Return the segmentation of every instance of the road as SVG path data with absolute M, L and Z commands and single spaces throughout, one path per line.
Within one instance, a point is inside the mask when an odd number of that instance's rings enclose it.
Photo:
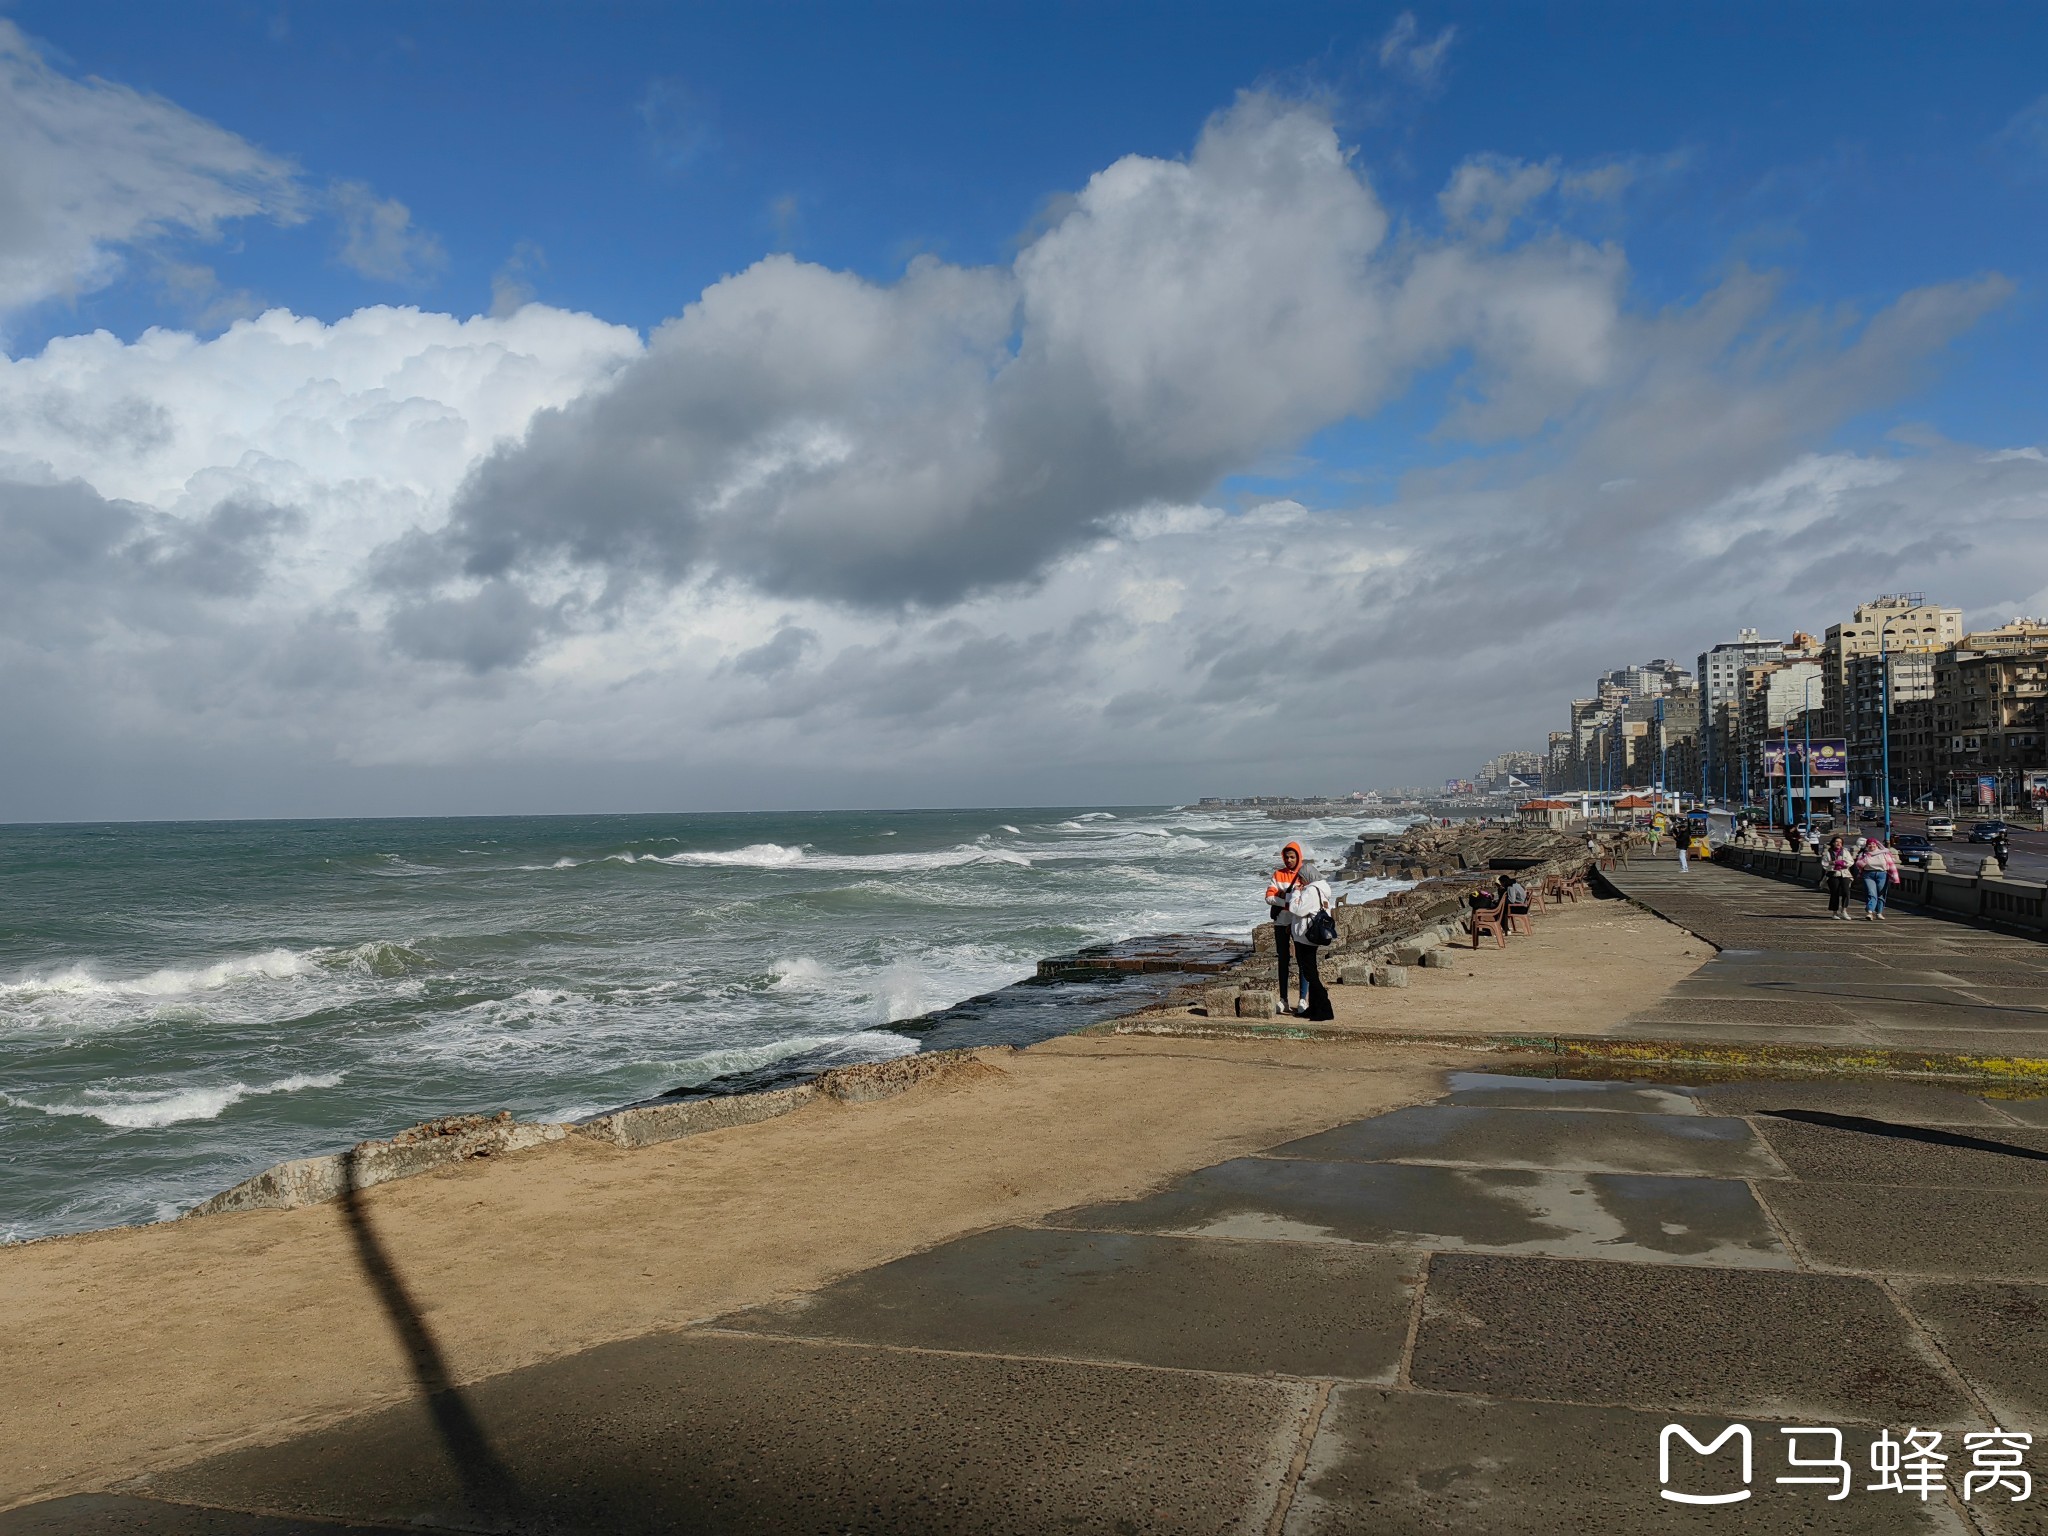
M 2010 840 L 2011 854 L 2007 872 L 2011 878 L 2048 882 L 2048 831 L 2037 827 L 2021 831 L 2018 821 L 2008 821 L 2015 829 Z M 1972 870 L 1976 861 L 1990 853 L 1990 845 L 1969 843 L 1968 834 L 1975 817 L 1957 817 L 1955 840 L 1935 839 L 1935 846 L 1952 869 Z M 1926 816 L 1894 812 L 1893 833 L 1924 832 Z
M 2008 823 L 2015 828 L 2010 840 L 2011 854 L 2007 872 L 2011 878 L 2048 883 L 2048 829 L 2025 826 L 2009 816 Z M 1991 852 L 1989 844 L 1974 844 L 1968 841 L 1970 826 L 1980 817 L 1956 816 L 1957 831 L 1954 840 L 1934 839 L 1934 845 L 1952 871 L 1974 872 L 1979 861 Z M 1917 812 L 1894 811 L 1893 835 L 1905 832 L 1924 833 L 1927 816 Z M 1718 807 L 1713 812 L 1714 837 L 1717 842 L 1725 835 L 1727 811 Z M 1882 827 L 1880 822 L 1853 822 L 1843 828 L 1845 835 L 1860 832 L 1867 834 Z

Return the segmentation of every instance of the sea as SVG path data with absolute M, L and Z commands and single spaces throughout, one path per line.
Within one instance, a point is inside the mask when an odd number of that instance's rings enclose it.
M 169 1218 L 279 1161 L 330 1151 L 441 1115 L 509 1109 L 519 1119 L 571 1120 L 658 1096 L 742 1088 L 937 1046 L 1028 1042 L 1130 1007 L 1102 986 L 1025 990 L 1040 959 L 1107 942 L 1168 933 L 1243 939 L 1265 910 L 1260 897 L 1280 843 L 1296 837 L 1328 868 L 1358 833 L 1398 828 L 1369 818 L 1279 823 L 1259 813 L 1173 807 L 1087 808 L 0 826 L 0 1242 Z M 1028 995 L 1029 1009 L 962 1005 Z M 1365 880 L 1353 901 L 1392 888 Z

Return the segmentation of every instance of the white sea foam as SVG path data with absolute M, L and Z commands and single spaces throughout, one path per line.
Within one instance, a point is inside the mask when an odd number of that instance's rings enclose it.
M 39 975 L 33 974 L 0 984 L 0 997 L 54 995 L 140 999 L 169 998 L 192 993 L 218 990 L 242 981 L 287 979 L 309 974 L 316 968 L 308 957 L 281 947 L 193 968 L 165 968 L 136 977 L 108 979 L 98 976 L 87 963 Z
M 805 862 L 805 848 L 769 843 L 760 843 L 724 851 L 701 851 L 687 850 L 658 857 L 653 861 L 675 865 L 724 866 L 756 868 L 784 868 Z
M 917 1044 L 908 1037 L 887 1031 L 865 1030 L 849 1034 L 797 1036 L 752 1047 L 737 1047 L 708 1051 L 681 1061 L 659 1064 L 669 1086 L 693 1087 L 730 1074 L 752 1071 L 830 1047 L 834 1056 L 848 1061 L 881 1060 L 914 1052 Z
M 1010 824 L 999 824 L 999 830 L 1014 836 L 1018 836 L 1022 835 L 1019 828 Z
M 117 1129 L 159 1128 L 184 1122 L 216 1120 L 227 1108 L 247 1098 L 340 1086 L 344 1073 L 295 1075 L 266 1084 L 253 1085 L 243 1082 L 151 1092 L 114 1089 L 85 1089 L 80 1101 L 40 1103 L 1 1093 L 8 1104 L 50 1115 L 92 1118 Z
M 830 969 L 817 960 L 808 956 L 798 956 L 791 959 L 777 962 L 775 987 L 787 989 L 815 989 L 828 983 L 833 975 Z
M 918 853 L 886 854 L 821 854 L 804 847 L 760 844 L 723 852 L 687 851 L 663 856 L 641 855 L 639 861 L 681 866 L 718 866 L 769 869 L 801 868 L 813 870 L 883 873 L 908 872 L 956 867 L 976 863 L 998 863 L 1030 868 L 1032 857 L 1014 850 L 971 845 Z

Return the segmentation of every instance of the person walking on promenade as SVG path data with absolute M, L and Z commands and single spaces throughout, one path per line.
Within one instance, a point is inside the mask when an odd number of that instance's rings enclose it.
M 1849 908 L 1854 861 L 1841 836 L 1837 835 L 1831 839 L 1821 856 L 1822 871 L 1829 897 L 1829 912 L 1832 917 L 1846 921 L 1851 919 Z
M 1883 920 L 1889 885 L 1899 880 L 1896 856 L 1880 837 L 1872 836 L 1856 859 L 1856 869 L 1861 874 L 1866 896 L 1866 920 Z
M 1689 845 L 1692 834 L 1692 829 L 1689 823 L 1681 822 L 1674 827 L 1673 841 L 1679 868 L 1682 874 L 1689 872 Z
M 1315 878 L 1313 866 L 1306 861 L 1299 843 L 1291 840 L 1285 846 L 1266 892 L 1277 960 L 1279 1012 L 1289 1012 L 1290 960 L 1293 919 L 1289 911 L 1289 903 L 1296 885 L 1304 881 L 1313 882 Z M 1304 972 L 1301 983 L 1304 1005 L 1307 999 L 1308 981 Z
M 1322 921 L 1322 915 L 1333 911 L 1333 897 L 1328 883 L 1316 878 L 1313 869 L 1304 863 L 1291 885 L 1288 905 L 1296 963 L 1305 993 L 1303 1006 L 1295 1011 L 1297 1016 L 1310 1021 L 1325 1021 L 1334 1018 L 1334 1008 L 1319 973 L 1319 947 L 1334 940 L 1333 919 Z M 1276 943 L 1283 937 L 1276 932 Z

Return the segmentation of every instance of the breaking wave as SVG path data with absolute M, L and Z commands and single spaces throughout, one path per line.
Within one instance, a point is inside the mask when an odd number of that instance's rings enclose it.
M 345 1079 L 342 1073 L 297 1075 L 254 1086 L 239 1081 L 223 1085 L 169 1090 L 155 1093 L 130 1090 L 85 1089 L 81 1101 L 41 1103 L 6 1094 L 0 1095 L 8 1104 L 54 1116 L 88 1117 L 111 1127 L 126 1129 L 159 1128 L 184 1122 L 216 1120 L 226 1109 L 247 1098 L 336 1087 Z
M 0 997 L 32 998 L 42 996 L 110 997 L 142 1000 L 171 998 L 193 993 L 215 991 L 246 980 L 281 980 L 310 974 L 315 968 L 307 956 L 281 947 L 259 953 L 192 968 L 165 968 L 136 977 L 109 979 L 96 975 L 89 964 L 79 964 L 41 975 L 31 975 L 0 984 Z

